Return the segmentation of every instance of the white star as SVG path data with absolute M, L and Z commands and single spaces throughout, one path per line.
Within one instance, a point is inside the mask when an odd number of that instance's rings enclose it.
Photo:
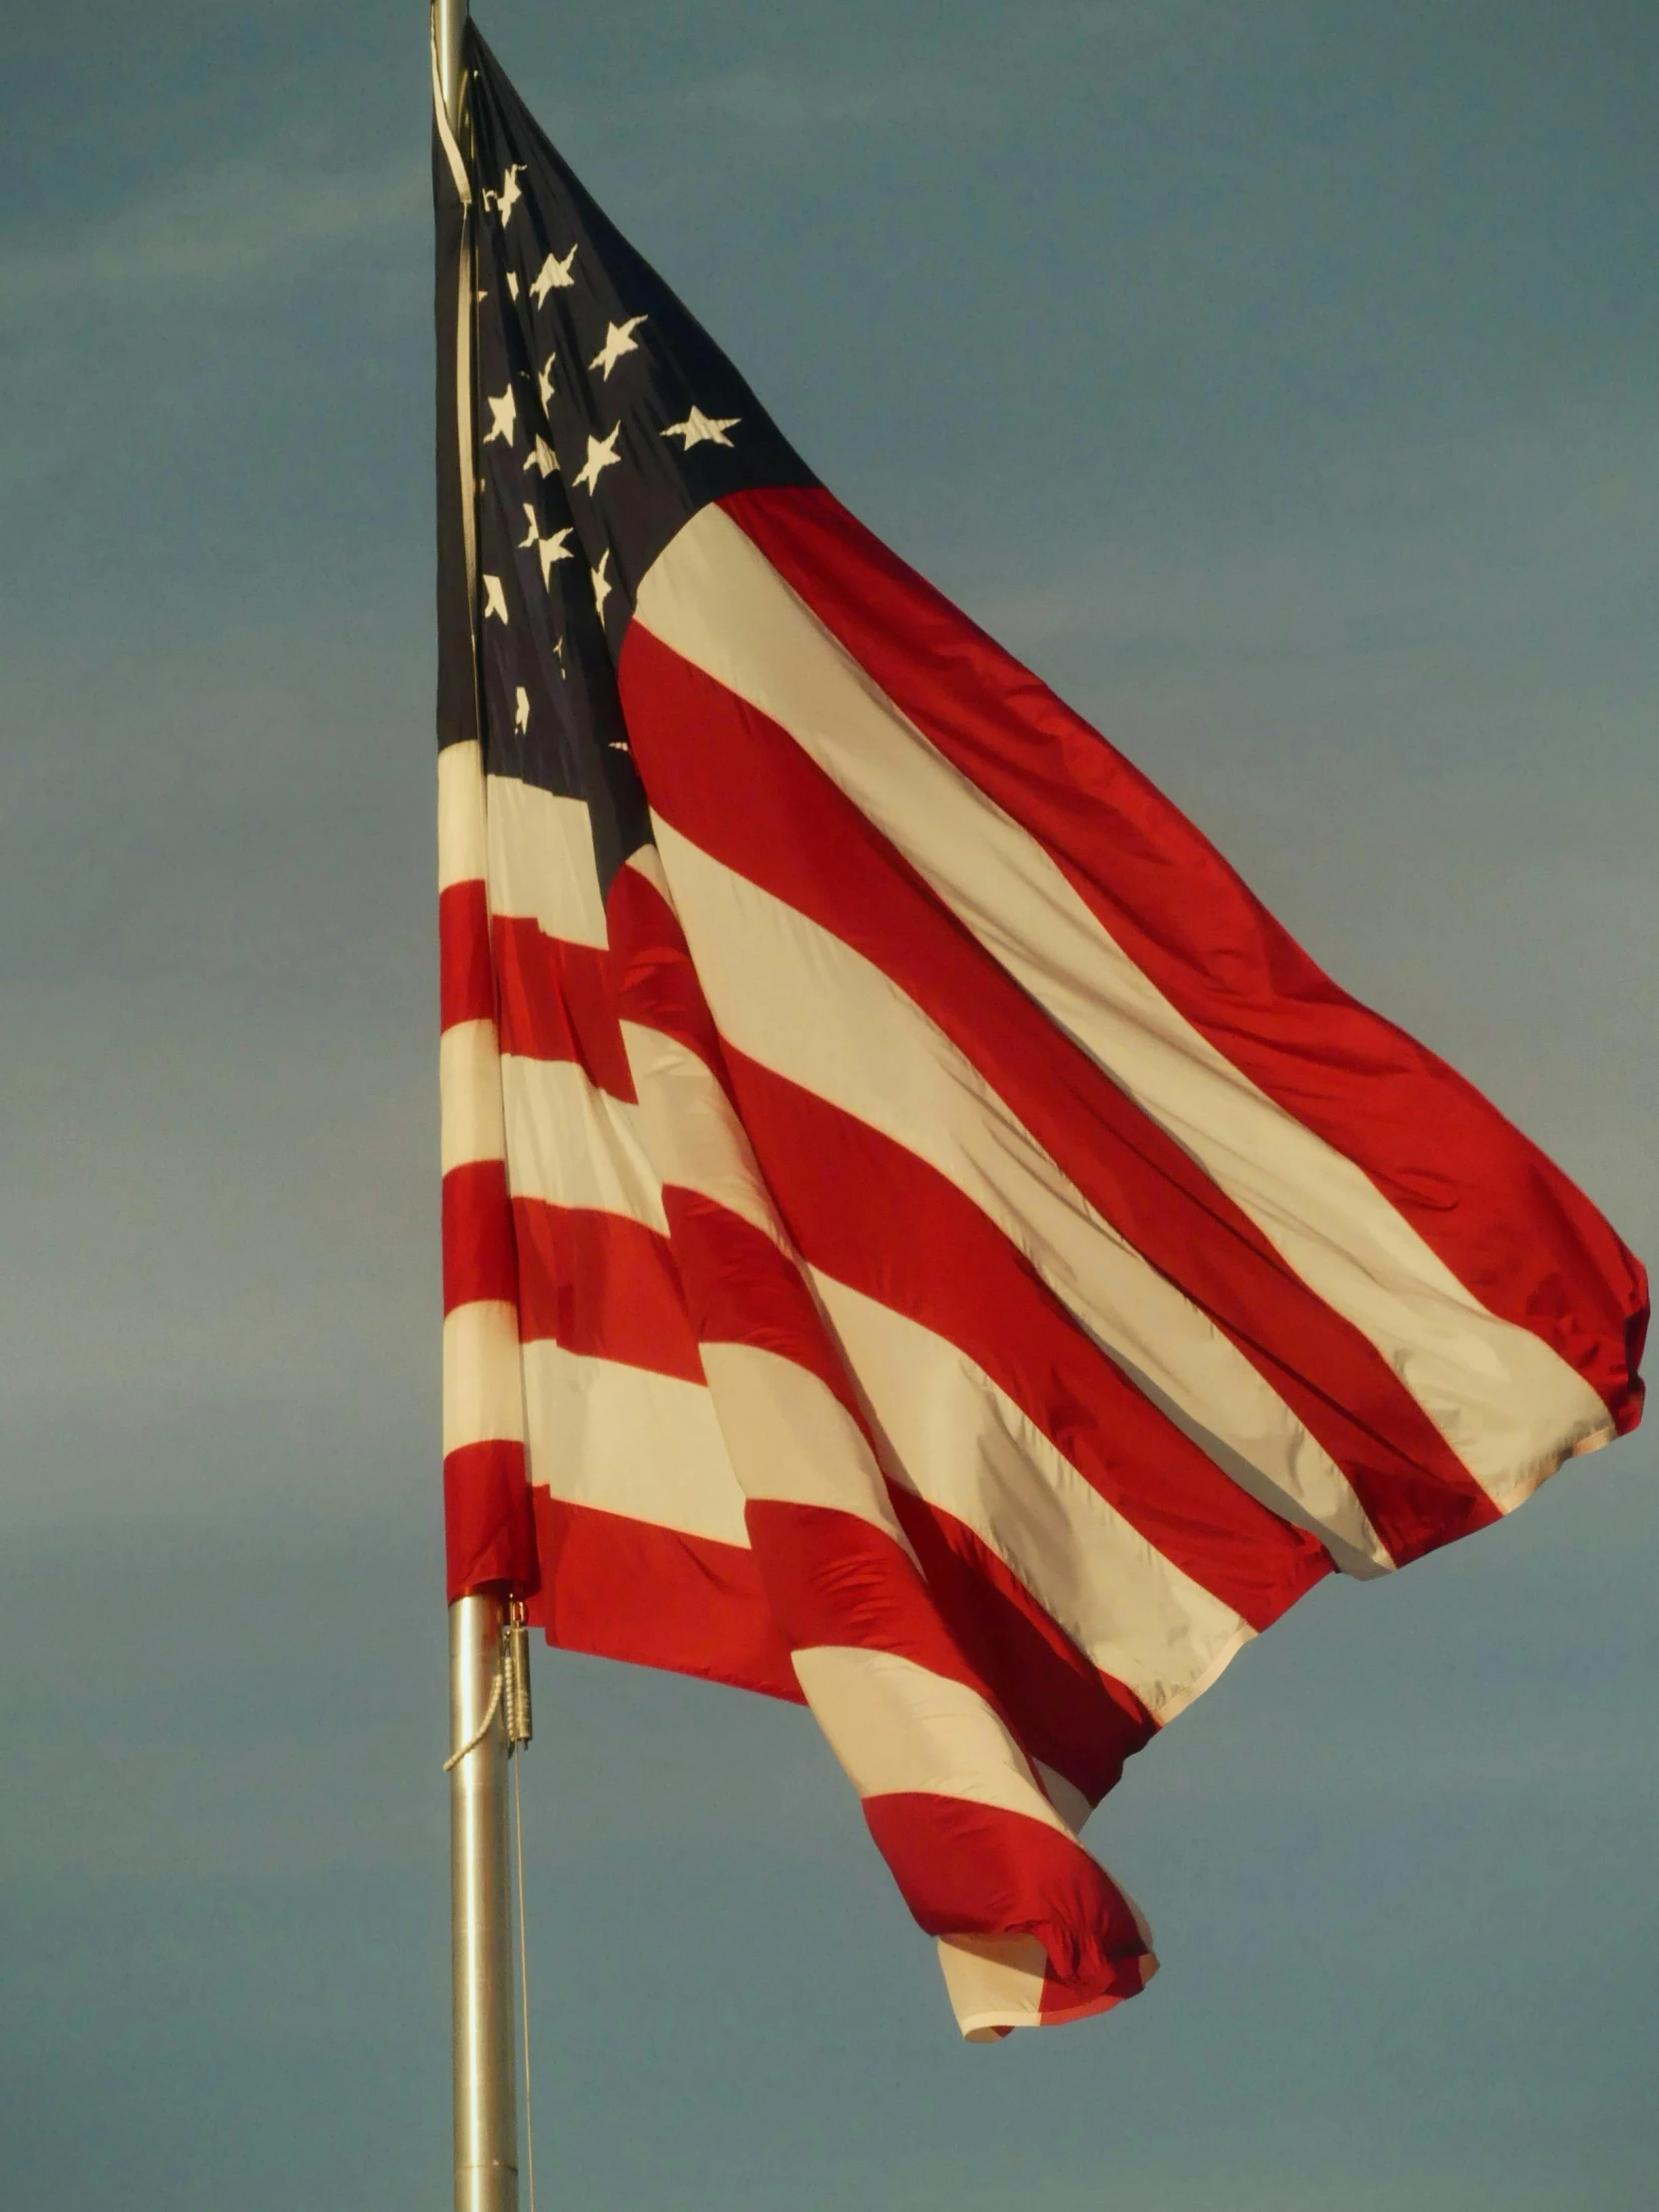
M 511 383 L 499 397 L 485 394 L 492 418 L 492 427 L 481 442 L 486 444 L 500 437 L 511 447 L 515 443 L 516 427 L 516 399 Z
M 521 196 L 518 179 L 524 165 L 512 165 L 506 169 L 499 195 L 486 195 L 486 200 L 494 199 L 500 223 L 504 229 L 509 224 L 511 215 Z
M 601 440 L 590 433 L 586 459 L 574 482 L 578 486 L 588 488 L 591 492 L 596 490 L 598 477 L 606 467 L 617 462 L 620 458 L 615 449 L 621 426 L 620 420 L 605 440 Z
M 602 620 L 605 601 L 614 587 L 606 574 L 609 558 L 609 550 L 602 555 L 598 566 L 591 570 L 596 609 Z
M 501 579 L 494 575 L 486 573 L 483 577 L 485 589 L 485 618 L 495 617 L 505 625 L 511 626 Z
M 557 470 L 556 456 L 543 437 L 537 434 L 532 449 L 523 465 L 526 470 L 535 467 L 543 479 Z
M 556 356 L 550 354 L 545 364 L 538 372 L 538 389 L 543 412 L 547 412 L 554 393 L 553 372 Z
M 536 549 L 540 562 L 544 587 L 549 587 L 551 567 L 555 562 L 575 557 L 566 548 L 565 542 L 572 533 L 570 528 L 559 529 L 551 537 L 543 539 L 540 535 L 535 509 L 531 503 L 524 503 L 524 512 L 527 524 L 527 537 L 518 543 L 520 549 Z
M 725 433 L 737 425 L 741 418 L 708 418 L 697 406 L 692 406 L 685 421 L 665 426 L 662 436 L 681 436 L 684 452 L 702 442 L 715 442 L 729 447 L 732 441 Z
M 622 324 L 611 322 L 608 326 L 604 343 L 600 351 L 588 365 L 590 369 L 602 369 L 606 379 L 618 359 L 639 348 L 631 333 L 648 318 L 644 313 L 630 318 Z
M 578 248 L 574 244 L 562 262 L 550 252 L 531 285 L 531 295 L 538 308 L 543 305 L 550 290 L 556 287 L 562 288 L 574 285 L 572 268 Z
M 519 294 L 519 280 L 516 273 L 509 270 L 506 274 L 506 281 L 509 295 L 515 302 Z
M 529 717 L 529 700 L 527 692 L 524 687 L 517 687 L 515 693 L 515 707 L 514 728 L 515 732 L 527 732 Z

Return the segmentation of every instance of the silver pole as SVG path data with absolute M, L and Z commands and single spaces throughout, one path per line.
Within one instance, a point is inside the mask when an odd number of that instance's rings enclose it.
M 463 1596 L 450 1607 L 451 1744 L 471 1743 L 495 1700 L 492 1725 L 451 1771 L 452 2000 L 455 2212 L 518 2212 L 517 2137 L 513 2058 L 513 1976 L 508 1876 L 505 1701 L 498 1696 L 507 1602 L 495 1593 Z
M 462 36 L 468 13 L 467 0 L 432 0 L 437 49 L 439 81 L 446 113 L 452 130 L 458 131 Z

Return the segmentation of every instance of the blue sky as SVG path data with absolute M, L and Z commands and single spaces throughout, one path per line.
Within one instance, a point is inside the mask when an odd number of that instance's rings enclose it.
M 444 1662 L 438 1519 L 429 287 L 424 22 L 418 6 L 180 0 L 163 14 L 85 1 L 0 23 L 0 376 L 3 1087 L 0 1645 L 0 2194 L 9 2208 L 438 2212 L 448 2191 Z M 1659 290 L 1659 20 L 1635 4 L 1395 6 L 1194 0 L 908 6 L 499 0 L 483 28 L 583 178 L 734 354 L 790 436 L 848 503 L 1084 710 L 1196 817 L 1328 967 L 1454 1059 L 1583 1183 L 1640 1252 L 1657 1253 Z M 1165 1971 L 1144 1999 L 1101 2023 L 968 2051 L 827 1751 L 799 1715 L 675 1681 L 538 1654 L 538 1740 L 525 1771 L 541 2188 L 574 2212 L 1622 2212 L 1654 2201 L 1657 1448 L 1646 1433 L 1568 1472 L 1513 1522 L 1386 1585 L 1318 1591 L 1135 1767 L 1090 1838 L 1152 1915 Z

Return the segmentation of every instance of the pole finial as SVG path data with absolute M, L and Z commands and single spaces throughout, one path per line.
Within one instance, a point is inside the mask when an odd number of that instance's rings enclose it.
M 467 0 L 431 0 L 432 28 L 437 61 L 439 85 L 446 116 L 452 131 L 458 130 L 462 66 L 462 41 L 468 14 Z

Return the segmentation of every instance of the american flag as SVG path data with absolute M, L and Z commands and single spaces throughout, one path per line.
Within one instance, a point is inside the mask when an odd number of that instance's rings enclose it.
M 688 311 L 590 201 L 470 30 L 461 132 L 437 124 L 444 1426 L 449 1592 L 509 1586 L 556 1645 L 693 1673 L 810 1705 L 915 1920 L 936 1937 L 959 2026 L 976 2039 L 1099 2011 L 1140 1990 L 1155 1965 L 1146 1922 L 1077 1836 L 1124 1764 L 1325 1574 L 1377 1577 L 1511 1511 L 1563 1461 L 1635 1425 L 1647 1291 L 1641 1267 L 1582 1195 L 1452 1069 L 1330 981 L 1147 778 L 836 504 Z

